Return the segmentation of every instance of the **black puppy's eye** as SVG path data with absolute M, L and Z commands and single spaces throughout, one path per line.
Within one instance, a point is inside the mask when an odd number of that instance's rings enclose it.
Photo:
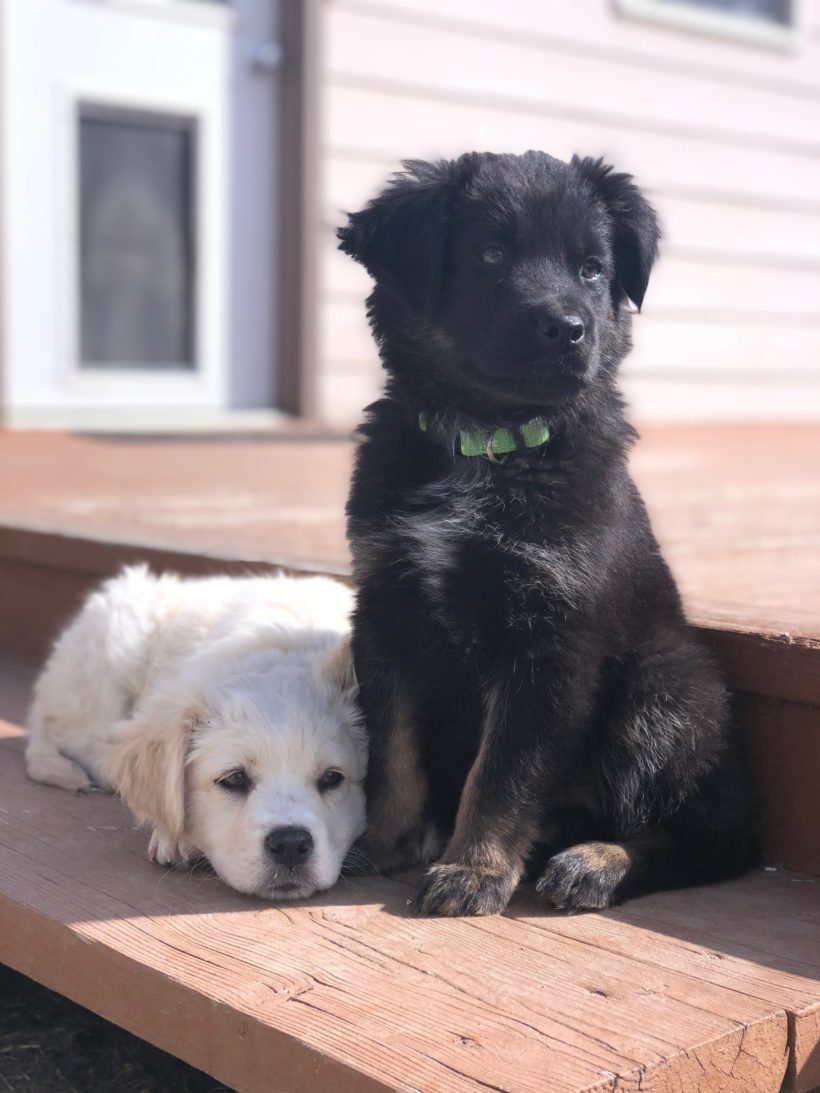
M 328 769 L 320 777 L 317 784 L 320 792 L 325 792 L 339 786 L 344 779 L 344 775 L 340 771 L 333 769 Z
M 600 261 L 594 258 L 588 258 L 583 264 L 580 271 L 581 278 L 588 281 L 594 281 L 598 279 L 603 271 L 602 265 Z
M 491 266 L 498 266 L 504 263 L 506 256 L 506 252 L 504 248 L 497 245 L 485 247 L 478 252 L 478 258 L 481 263 Z
M 216 780 L 216 784 L 225 789 L 238 794 L 247 794 L 251 788 L 251 779 L 245 770 L 241 769 L 237 769 L 227 773 Z

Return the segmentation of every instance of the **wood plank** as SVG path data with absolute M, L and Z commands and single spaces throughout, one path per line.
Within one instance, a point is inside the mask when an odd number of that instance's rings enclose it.
M 80 798 L 27 782 L 22 775 L 18 732 L 6 724 L 0 749 L 0 958 L 242 1090 L 336 1088 L 568 1090 L 611 1089 L 777 1091 L 785 1070 L 788 1028 L 815 999 L 820 899 L 782 879 L 759 876 L 724 888 L 723 931 L 703 938 L 721 972 L 715 977 L 702 951 L 689 960 L 671 925 L 658 932 L 619 913 L 565 918 L 536 910 L 525 895 L 505 919 L 432 921 L 408 916 L 408 883 L 378 879 L 351 881 L 301 906 L 276 907 L 235 895 L 208 876 L 156 869 L 145 860 L 145 834 L 135 832 L 118 802 L 101 796 Z M 808 954 L 773 955 L 753 932 L 749 906 L 798 933 L 794 923 L 813 941 Z M 677 915 L 698 929 L 702 894 L 695 891 L 635 902 L 630 914 Z M 589 936 L 592 919 L 619 923 L 620 952 L 608 933 L 602 945 Z M 752 937 L 740 957 L 731 938 Z
M 656 313 L 651 306 L 633 322 L 635 348 L 625 363 L 624 374 L 653 369 L 663 372 L 688 372 L 700 377 L 733 374 L 745 384 L 758 375 L 769 376 L 782 383 L 785 379 L 820 380 L 820 324 L 785 323 L 773 318 L 752 324 L 707 321 L 705 314 L 698 323 L 675 318 L 671 314 Z M 820 405 L 820 389 L 816 397 Z
M 650 131 L 640 127 L 634 119 L 618 118 L 596 121 L 570 111 L 549 113 L 545 108 L 528 109 L 519 100 L 433 94 L 426 100 L 415 87 L 397 80 L 369 81 L 366 85 L 347 77 L 328 78 L 322 88 L 325 146 L 334 152 L 392 159 L 457 155 L 470 148 L 519 153 L 532 146 L 543 147 L 558 158 L 569 159 L 574 152 L 604 156 L 636 177 L 646 187 L 677 186 L 702 187 L 706 179 L 716 194 L 722 192 L 814 202 L 820 189 L 820 157 L 795 155 L 771 148 L 739 146 L 730 141 L 711 141 L 699 136 Z
M 531 43 L 537 41 L 572 54 L 615 59 L 628 66 L 652 72 L 673 70 L 683 73 L 701 73 L 719 81 L 775 88 L 800 96 L 816 97 L 820 89 L 820 44 L 815 31 L 798 50 L 767 50 L 704 35 L 688 33 L 640 19 L 621 16 L 616 4 L 603 0 L 585 0 L 583 18 L 569 17 L 564 0 L 512 0 L 500 8 L 496 0 L 410 0 L 336 0 L 347 7 L 393 15 L 398 20 L 413 20 L 423 25 L 436 26 L 446 24 L 466 34 L 483 34 L 490 38 Z M 808 23 L 815 28 L 820 24 L 820 3 L 816 0 L 806 0 Z
M 784 1088 L 803 1091 L 812 1089 L 820 1077 L 820 1008 L 817 973 L 818 933 L 817 901 L 820 896 L 820 879 L 770 869 L 764 875 L 752 874 L 731 885 L 721 885 L 689 891 L 686 901 L 679 902 L 662 895 L 627 904 L 605 916 L 585 916 L 581 925 L 572 924 L 573 936 L 614 952 L 629 953 L 633 935 L 625 927 L 640 926 L 648 931 L 640 959 L 699 975 L 709 982 L 772 998 L 770 975 L 773 969 L 795 977 L 788 982 L 779 980 L 775 994 L 790 1016 L 790 1055 Z M 530 921 L 538 928 L 564 933 L 566 921 L 556 917 L 546 922 L 536 916 Z M 769 892 L 788 890 L 788 907 L 773 915 Z M 736 929 L 735 905 L 741 898 L 745 906 L 741 928 Z
M 0 438 L 0 556 L 10 563 L 33 566 L 31 593 L 48 609 L 48 593 L 36 587 L 48 570 L 85 573 L 92 580 L 138 554 L 153 550 L 158 563 L 174 567 L 285 563 L 292 567 L 347 573 L 349 562 L 344 532 L 343 508 L 354 447 L 346 440 L 279 436 L 238 440 L 111 438 L 9 433 Z M 820 674 L 813 668 L 820 631 L 820 508 L 817 504 L 820 450 L 816 428 L 803 426 L 721 426 L 645 427 L 633 455 L 633 468 L 693 621 L 724 637 L 720 653 L 739 688 L 820 705 Z M 18 577 L 7 579 L 7 595 L 14 595 Z M 0 637 L 15 638 L 4 624 L 0 617 Z M 60 601 L 69 609 L 77 588 Z
M 240 574 L 288 571 L 293 574 L 322 572 L 335 575 L 333 566 L 303 565 L 297 561 L 277 560 L 264 561 L 253 558 L 220 558 L 198 553 L 104 540 L 0 527 L 0 601 L 4 605 L 0 629 L 0 656 L 9 656 L 29 664 L 43 661 L 59 631 L 79 607 L 82 600 L 101 580 L 114 575 L 125 565 L 147 563 L 157 572 L 170 571 L 192 576 L 231 573 Z
M 820 726 L 820 707 L 760 696 L 752 699 L 745 695 L 740 710 L 743 724 L 750 730 L 751 755 L 760 797 L 766 803 L 762 813 L 764 853 L 768 862 L 786 864 L 791 868 L 820 875 Z
M 382 389 L 382 374 L 377 362 L 357 364 L 353 368 L 329 366 L 326 357 L 319 383 L 319 389 L 325 410 L 324 416 L 331 422 L 350 426 L 359 423 L 363 416 L 363 408 L 373 402 L 380 396 Z
M 390 18 L 390 13 L 334 4 L 327 7 L 324 22 L 323 72 L 332 76 L 397 82 L 417 87 L 421 97 L 444 94 L 473 95 L 483 100 L 518 101 L 552 112 L 571 111 L 606 123 L 627 116 L 638 126 L 689 136 L 699 134 L 737 142 L 766 140 L 771 146 L 820 154 L 820 133 L 817 128 L 818 99 L 777 89 L 715 80 L 703 69 L 682 73 L 674 68 L 660 68 L 650 73 L 624 64 L 617 56 L 571 54 L 541 37 L 525 41 L 463 33 L 463 27 L 446 23 Z
M 633 377 L 625 376 L 621 385 L 632 420 L 652 420 L 655 424 L 676 427 L 704 425 L 767 425 L 775 421 L 782 425 L 818 423 L 818 386 L 815 380 L 799 382 L 792 378 L 785 381 L 774 375 L 770 377 L 756 376 L 754 382 L 744 383 L 738 375 L 732 372 L 705 377 L 702 371 L 692 375 L 643 372 Z
M 655 191 L 647 187 L 647 192 L 661 215 L 666 245 L 681 253 L 693 250 L 700 253 L 730 253 L 736 256 L 751 256 L 757 263 L 766 260 L 816 263 L 820 260 L 820 202 L 812 214 L 798 205 L 792 208 L 738 203 L 731 194 L 719 200 L 699 192 L 688 195 L 662 189 Z M 321 187 L 322 217 L 327 226 L 340 224 L 342 211 L 358 209 L 382 187 L 388 176 L 399 168 L 399 160 L 354 159 L 328 152 L 324 155 Z
M 712 613 L 700 612 L 692 616 L 692 620 L 715 653 L 733 687 L 743 692 L 820 707 L 820 639 L 794 638 L 780 628 L 766 623 L 759 617 L 756 630 L 752 631 L 734 626 L 729 618 L 717 618 Z
M 267 562 L 238 555 L 219 557 L 178 550 L 159 549 L 137 543 L 128 544 L 0 526 L 0 598 L 4 604 L 5 625 L 0 631 L 0 655 L 14 656 L 26 663 L 41 662 L 59 628 L 78 607 L 81 599 L 98 581 L 117 572 L 124 565 L 145 561 L 156 570 L 169 570 L 194 576 L 218 572 L 237 573 L 285 570 L 294 573 L 329 573 L 343 579 L 350 579 L 343 558 L 336 566 L 285 559 Z M 755 631 L 744 630 L 730 615 L 722 618 L 714 612 L 696 612 L 690 616 L 718 657 L 732 686 L 743 692 L 820 706 L 820 640 L 794 638 L 758 618 Z
M 820 641 L 791 641 L 781 633 L 750 633 L 716 628 L 708 619 L 702 632 L 719 656 L 728 680 L 742 692 L 741 719 L 750 732 L 753 762 L 764 819 L 765 860 L 820 875 L 820 847 L 816 839 L 820 824 L 820 799 L 816 791 L 820 774 Z M 248 563 L 235 559 L 219 563 L 207 557 L 69 539 L 62 537 L 0 531 L 0 593 L 9 625 L 0 630 L 0 654 L 11 655 L 28 665 L 41 663 L 59 629 L 97 580 L 113 573 L 129 561 L 146 560 L 157 570 L 168 569 L 191 574 L 247 571 Z M 23 706 L 7 710 L 8 678 L 0 674 L 0 717 L 21 716 Z M 20 552 L 38 556 L 42 565 L 16 562 L 2 556 L 9 543 Z M 254 562 L 256 572 L 279 568 Z M 25 551 L 27 541 L 34 549 Z

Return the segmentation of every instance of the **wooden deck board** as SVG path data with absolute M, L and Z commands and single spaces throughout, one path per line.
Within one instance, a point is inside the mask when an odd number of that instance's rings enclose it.
M 502 919 L 429 921 L 408 915 L 409 878 L 344 881 L 331 892 L 300 905 L 277 906 L 235 895 L 209 875 L 157 869 L 145 859 L 146 840 L 117 801 L 103 796 L 76 797 L 28 782 L 22 772 L 20 730 L 6 722 L 0 730 L 0 959 L 242 1090 L 282 1089 L 561 1090 L 600 1089 L 777 1091 L 787 1064 L 787 1036 L 797 1045 L 791 1076 L 796 1089 L 807 1090 L 820 1081 L 817 1017 L 820 998 L 820 884 L 781 872 L 756 874 L 733 884 L 642 899 L 613 912 L 567 918 L 544 911 L 525 893 Z M 20 704 L 20 693 L 6 700 L 4 711 Z
M 35 433 L 0 433 L 0 525 L 32 527 L 110 540 L 246 560 L 284 560 L 343 571 L 349 564 L 342 517 L 354 446 L 348 439 L 305 432 L 252 438 L 111 438 Z M 647 426 L 634 451 L 633 469 L 648 503 L 659 537 L 680 582 L 690 616 L 719 628 L 788 635 L 791 640 L 820 638 L 820 432 L 813 425 L 757 425 Z
M 209 876 L 161 871 L 145 861 L 145 837 L 110 797 L 77 798 L 26 782 L 21 770 L 19 729 L 32 669 L 56 627 L 93 581 L 138 555 L 187 572 L 257 563 L 346 572 L 342 509 L 353 446 L 343 439 L 294 435 L 246 440 L 155 440 L 0 434 L 0 650 L 27 660 L 29 666 L 0 665 L 0 837 L 0 959 L 241 1089 L 619 1090 L 776 1090 L 785 1069 L 787 1088 L 804 1092 L 820 1084 L 820 881 L 782 871 L 760 872 L 732 884 L 647 898 L 608 913 L 567 918 L 546 912 L 524 893 L 502 919 L 429 922 L 407 915 L 411 879 L 343 881 L 333 892 L 300 906 L 277 907 L 237 896 Z M 705 626 L 745 701 L 764 798 L 769 858 L 817 871 L 820 624 L 820 437 L 803 427 L 704 427 L 651 429 L 636 451 L 635 469 L 694 620 Z

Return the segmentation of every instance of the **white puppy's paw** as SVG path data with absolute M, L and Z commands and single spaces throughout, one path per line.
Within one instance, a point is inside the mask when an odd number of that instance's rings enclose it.
M 154 827 L 149 841 L 148 856 L 151 861 L 164 866 L 172 866 L 181 864 L 190 860 L 195 854 L 195 848 L 183 840 L 176 840 L 159 828 Z
M 77 763 L 51 748 L 29 749 L 26 758 L 26 766 L 29 777 L 36 781 L 55 786 L 72 792 L 81 793 L 99 791 L 100 787 L 92 781 L 86 770 Z

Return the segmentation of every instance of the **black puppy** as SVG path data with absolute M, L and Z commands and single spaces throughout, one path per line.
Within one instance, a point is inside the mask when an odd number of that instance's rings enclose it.
M 634 432 L 625 421 L 615 371 L 630 347 L 630 300 L 641 306 L 660 235 L 653 209 L 629 177 L 588 158 L 562 162 L 537 151 L 520 156 L 469 153 L 452 162 L 414 162 L 340 232 L 341 248 L 364 265 L 375 280 L 368 311 L 388 377 L 386 397 L 369 408 L 348 505 L 349 533 L 358 588 L 353 650 L 371 742 L 368 831 L 360 848 L 375 868 L 390 869 L 435 859 L 414 901 L 420 914 L 479 914 L 503 911 L 524 872 L 538 877 L 537 890 L 560 909 L 600 908 L 649 890 L 720 880 L 747 870 L 756 857 L 756 839 L 740 749 L 730 725 L 727 693 L 711 658 L 685 622 L 677 592 L 626 466 Z

